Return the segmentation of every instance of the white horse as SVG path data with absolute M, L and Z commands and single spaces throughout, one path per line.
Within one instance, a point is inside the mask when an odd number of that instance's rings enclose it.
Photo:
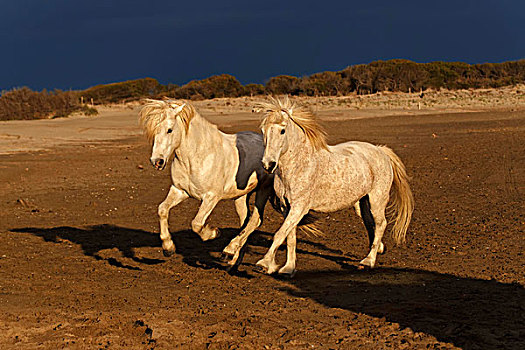
M 263 259 L 256 263 L 269 274 L 277 272 L 293 276 L 296 270 L 296 226 L 308 211 L 330 212 L 353 206 L 358 215 L 362 217 L 369 236 L 370 252 L 360 263 L 361 267 L 374 268 L 377 253 L 383 253 L 385 248 L 381 240 L 387 224 L 385 212 L 392 191 L 392 200 L 389 208 L 394 219 L 392 234 L 397 244 L 403 242 L 411 219 L 414 203 L 405 168 L 398 156 L 389 148 L 362 142 L 347 142 L 332 146 L 327 145 L 324 132 L 311 112 L 293 103 L 286 97 L 280 100 L 271 97 L 268 103 L 261 103 L 261 109 L 267 112 L 261 126 L 264 137 L 265 150 L 262 162 L 265 169 L 270 173 L 275 173 L 274 188 L 277 196 L 286 207 L 286 218 L 274 237 L 273 243 Z M 280 270 L 275 260 L 276 251 L 286 238 L 287 242 L 287 262 Z
M 269 197 L 273 192 L 273 175 L 266 173 L 262 167 L 261 161 L 264 150 L 262 135 L 252 132 L 242 132 L 235 134 L 226 134 L 218 130 L 216 126 L 201 117 L 192 105 L 184 101 L 172 100 L 148 100 L 140 112 L 140 123 L 153 146 L 150 161 L 156 169 L 163 170 L 170 159 L 173 158 L 171 169 L 172 185 L 166 198 L 158 207 L 158 214 L 160 218 L 160 234 L 164 255 L 171 256 L 176 251 L 168 227 L 168 218 L 170 209 L 189 197 L 203 201 L 191 224 L 192 230 L 204 240 L 215 239 L 218 235 L 218 229 L 209 226 L 206 221 L 217 203 L 223 199 L 235 199 L 235 205 L 243 230 L 239 236 L 248 235 L 256 229 L 262 222 L 264 207 Z M 238 240 L 236 237 L 223 252 L 230 255 L 242 253 L 240 249 L 236 249 Z M 249 209 L 248 204 L 249 196 L 256 191 L 255 207 L 248 221 Z

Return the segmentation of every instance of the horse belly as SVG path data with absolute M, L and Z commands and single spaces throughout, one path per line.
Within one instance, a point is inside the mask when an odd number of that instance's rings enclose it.
M 335 196 L 333 197 L 329 196 L 323 198 L 319 198 L 312 203 L 312 208 L 314 211 L 325 212 L 331 212 L 340 210 L 351 207 L 360 199 L 355 196 L 349 196 L 345 197 Z
M 257 187 L 258 182 L 257 173 L 254 171 L 250 176 L 248 180 L 247 184 L 245 188 L 239 189 L 237 186 L 237 182 L 235 181 L 232 183 L 228 183 L 224 190 L 225 196 L 228 198 L 235 198 L 251 192 Z

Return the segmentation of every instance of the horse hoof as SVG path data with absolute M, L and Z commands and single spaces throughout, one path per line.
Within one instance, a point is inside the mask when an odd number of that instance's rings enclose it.
M 373 268 L 372 266 L 361 264 L 359 264 L 357 268 L 359 270 L 372 270 Z
M 221 254 L 220 259 L 224 262 L 228 262 L 230 258 L 231 259 L 234 255 L 235 254 L 229 254 L 231 253 L 225 252 L 223 251 Z
M 220 231 L 218 228 L 214 230 L 214 234 L 213 232 L 211 236 L 209 239 L 210 240 L 215 239 L 219 237 L 220 237 Z
M 215 239 L 220 236 L 220 232 L 218 228 L 215 228 L 213 229 L 206 226 L 202 231 L 200 235 L 202 240 L 203 241 L 207 241 Z
M 167 250 L 163 249 L 163 255 L 166 257 L 170 257 L 175 254 L 175 250 Z
M 294 269 L 294 270 L 290 272 L 288 271 L 279 271 L 279 276 L 286 278 L 291 279 L 296 275 L 297 270 Z
M 219 259 L 220 259 L 220 261 L 224 262 L 228 262 L 230 257 L 231 257 L 231 256 L 223 252 L 222 254 L 221 252 L 221 255 Z
M 267 271 L 265 267 L 259 265 L 255 265 L 254 270 L 256 272 L 262 274 L 267 274 Z

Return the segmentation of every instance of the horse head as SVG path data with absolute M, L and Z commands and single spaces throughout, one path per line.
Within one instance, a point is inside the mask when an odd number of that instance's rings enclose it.
M 140 121 L 145 131 L 153 145 L 150 160 L 151 164 L 158 170 L 163 170 L 173 153 L 180 145 L 188 127 L 189 119 L 189 115 L 192 114 L 190 106 L 184 102 L 167 100 L 168 101 L 148 100 L 148 102 L 143 108 L 140 113 Z

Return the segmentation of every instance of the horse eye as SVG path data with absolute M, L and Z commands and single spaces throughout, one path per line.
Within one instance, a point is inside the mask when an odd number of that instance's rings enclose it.
M 281 135 L 284 134 L 285 134 L 285 129 L 282 129 L 280 133 Z
M 171 134 L 173 130 L 172 129 L 168 129 L 167 131 L 168 135 L 170 132 Z

